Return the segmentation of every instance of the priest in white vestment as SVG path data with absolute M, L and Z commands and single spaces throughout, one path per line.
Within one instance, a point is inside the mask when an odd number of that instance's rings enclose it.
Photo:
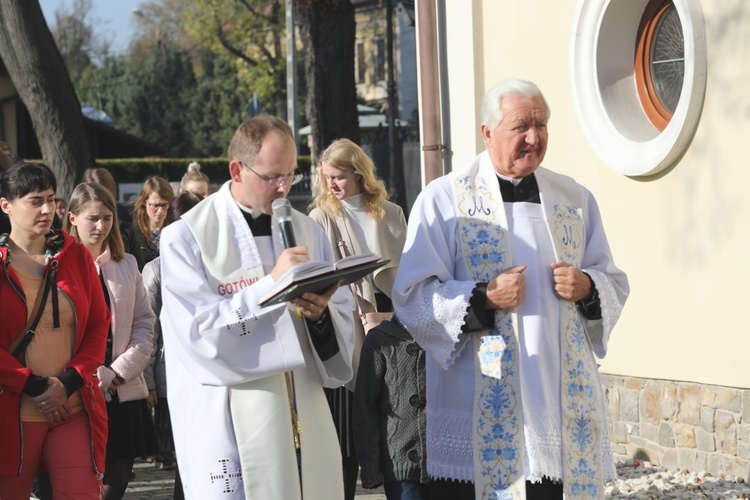
M 161 239 L 162 290 L 163 304 L 161 319 L 165 344 L 169 403 L 180 473 L 187 499 L 343 499 L 341 457 L 336 434 L 322 387 L 339 387 L 352 377 L 353 326 L 354 302 L 348 289 L 329 290 L 320 294 L 308 293 L 290 303 L 266 307 L 257 305 L 290 266 L 310 260 L 333 260 L 332 248 L 321 228 L 304 214 L 293 210 L 292 220 L 297 246 L 286 249 L 271 207 L 274 200 L 285 196 L 299 178 L 296 168 L 296 147 L 288 125 L 275 117 L 259 116 L 240 125 L 229 147 L 231 181 L 164 230 Z
M 604 498 L 604 484 L 616 477 L 608 431 L 605 405 L 594 356 L 605 356 L 608 340 L 629 292 L 627 277 L 614 265 L 596 201 L 590 192 L 571 179 L 540 167 L 547 148 L 549 108 L 539 89 L 532 83 L 511 78 L 491 88 L 482 105 L 482 134 L 487 148 L 469 166 L 431 182 L 420 194 L 410 214 L 407 240 L 393 292 L 395 312 L 427 353 L 427 470 L 445 499 L 526 498 Z

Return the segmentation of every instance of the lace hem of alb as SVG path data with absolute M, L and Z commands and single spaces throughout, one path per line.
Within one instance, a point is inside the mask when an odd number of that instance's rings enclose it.
M 545 477 L 561 482 L 563 478 L 562 461 L 562 440 L 560 420 L 558 415 L 549 413 L 536 413 L 529 416 L 525 415 L 524 432 L 526 454 L 524 461 L 526 480 L 533 482 L 540 482 Z M 613 481 L 617 476 L 606 419 L 603 423 L 603 430 L 601 456 L 601 464 L 605 482 Z
M 562 442 L 560 417 L 558 412 L 540 412 L 530 413 L 524 412 L 524 422 L 525 456 L 524 463 L 526 479 L 532 482 L 539 482 L 545 476 L 553 480 L 562 480 Z
M 605 344 L 608 337 L 614 326 L 617 322 L 622 311 L 618 297 L 615 289 L 610 278 L 606 274 L 596 270 L 587 270 L 586 272 L 590 274 L 599 291 L 599 295 L 602 303 L 602 308 L 603 332 Z
M 476 283 L 469 281 L 452 281 L 444 284 L 434 280 L 417 285 L 406 308 L 407 312 L 402 316 L 409 319 L 407 326 L 417 342 L 444 368 L 451 366 L 460 355 L 468 342 L 461 342 L 462 331 L 469 304 L 469 299 Z

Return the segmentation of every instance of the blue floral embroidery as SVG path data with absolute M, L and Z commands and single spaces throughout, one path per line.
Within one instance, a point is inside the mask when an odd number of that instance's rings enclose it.
M 577 465 L 572 470 L 573 475 L 578 479 L 571 482 L 570 487 L 572 496 L 576 498 L 584 498 L 588 497 L 599 498 L 599 487 L 595 481 L 597 473 L 589 464 L 589 460 L 581 458 L 577 460 Z M 598 459 L 598 454 L 591 458 L 591 463 L 595 463 Z
M 594 434 L 591 428 L 591 423 L 588 419 L 582 418 L 578 418 L 574 420 L 574 426 L 571 433 L 571 437 L 573 441 L 577 446 L 579 452 L 582 453 L 586 451 L 588 447 L 594 440 Z
M 476 451 L 481 467 L 477 472 L 487 480 L 478 486 L 486 499 L 514 498 L 514 489 L 522 474 L 523 454 L 523 434 L 520 398 L 514 387 L 518 387 L 518 348 L 516 343 L 511 315 L 499 311 L 496 315 L 496 327 L 490 334 L 482 337 L 477 355 L 482 374 L 479 383 L 482 388 L 477 402 L 476 439 L 484 445 Z M 465 176 L 456 179 L 458 189 L 466 202 L 459 226 L 466 263 L 471 277 L 477 281 L 488 282 L 503 270 L 508 261 L 507 249 L 503 242 L 509 241 L 505 232 L 492 218 L 491 208 L 499 206 L 492 203 L 493 195 L 483 180 Z

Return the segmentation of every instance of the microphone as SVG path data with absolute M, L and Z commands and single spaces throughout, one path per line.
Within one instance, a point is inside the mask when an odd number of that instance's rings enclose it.
M 293 231 L 292 220 L 292 206 L 288 199 L 284 198 L 278 198 L 272 202 L 272 210 L 274 215 L 278 221 L 280 230 L 282 234 L 283 241 L 285 248 L 295 247 L 296 243 Z

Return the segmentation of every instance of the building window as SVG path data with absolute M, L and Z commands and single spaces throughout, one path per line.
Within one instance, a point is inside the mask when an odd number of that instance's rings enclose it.
M 374 40 L 375 48 L 375 81 L 384 81 L 386 77 L 386 44 L 384 38 L 381 37 Z
M 595 153 L 610 168 L 628 176 L 651 176 L 674 167 L 685 154 L 699 125 L 706 90 L 707 58 L 705 24 L 700 0 L 579 0 L 579 7 L 573 28 L 571 68 L 576 109 L 584 134 Z
M 356 83 L 361 84 L 365 84 L 366 68 L 364 42 L 359 39 L 356 43 L 356 60 L 355 58 Z
M 638 93 L 647 116 L 658 130 L 663 130 L 671 119 L 677 107 L 683 84 L 685 67 L 684 37 L 678 13 L 672 0 L 652 0 L 646 8 L 640 26 L 636 51 L 635 70 Z

